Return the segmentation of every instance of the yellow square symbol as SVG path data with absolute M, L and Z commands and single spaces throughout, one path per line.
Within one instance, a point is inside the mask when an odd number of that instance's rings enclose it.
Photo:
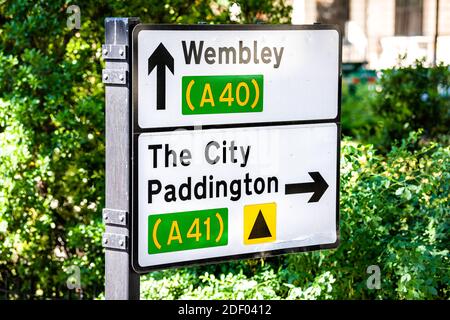
M 271 203 L 248 205 L 244 206 L 244 244 L 255 244 L 267 242 L 272 242 L 276 240 L 276 202 Z

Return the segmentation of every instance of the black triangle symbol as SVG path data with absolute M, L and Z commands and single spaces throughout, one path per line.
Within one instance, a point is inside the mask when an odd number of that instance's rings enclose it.
M 260 238 L 271 237 L 271 234 L 269 229 L 267 225 L 261 210 L 260 209 L 248 239 L 256 239 Z

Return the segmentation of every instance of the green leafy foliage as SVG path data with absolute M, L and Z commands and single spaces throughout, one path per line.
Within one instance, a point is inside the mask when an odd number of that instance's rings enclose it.
M 100 77 L 103 66 L 100 49 L 103 41 L 103 20 L 109 16 L 139 16 L 144 22 L 163 23 L 229 23 L 230 1 L 171 0 L 81 2 L 81 30 L 70 30 L 66 27 L 68 0 L 0 1 L 0 288 L 7 298 L 69 298 L 72 292 L 66 283 L 74 267 L 79 267 L 83 298 L 102 297 L 104 265 L 101 238 L 102 231 L 101 210 L 104 205 L 104 92 Z M 449 299 L 449 175 L 450 151 L 448 145 L 433 142 L 434 137 L 448 134 L 448 70 L 443 65 L 430 70 L 419 64 L 414 67 L 401 67 L 386 71 L 375 89 L 360 90 L 352 97 L 344 89 L 343 118 L 344 132 L 364 142 L 375 142 L 384 148 L 381 154 L 373 147 L 345 140 L 342 151 L 341 204 L 341 244 L 339 249 L 155 272 L 144 276 L 141 283 L 141 297 L 149 299 L 197 298 L 202 299 L 250 299 L 410 298 Z M 286 1 L 241 1 L 240 23 L 268 22 L 281 23 L 289 22 L 290 7 Z M 380 266 L 381 289 L 369 289 L 367 268 L 372 265 Z M 425 139 L 420 140 L 421 135 L 409 131 L 416 128 L 425 128 Z M 403 138 L 402 142 L 393 148 L 393 140 Z
M 276 273 L 273 268 L 258 268 L 257 272 L 252 276 L 247 276 L 244 272 L 249 272 L 249 264 L 245 263 L 240 264 L 230 263 L 230 267 L 228 271 L 222 270 L 218 272 L 217 268 L 213 268 L 203 267 L 198 270 L 194 269 L 183 269 L 179 271 L 170 270 L 154 274 L 141 284 L 141 298 L 146 299 L 271 299 L 278 298 L 277 293 L 280 289 L 281 284 Z
M 99 75 L 101 71 L 100 50 L 100 29 L 93 35 L 91 22 L 86 21 L 81 30 L 67 30 L 65 9 L 69 5 L 64 1 L 47 2 L 41 1 L 17 1 L 0 4 L 1 27 L 0 40 L 0 123 L 2 129 L 0 135 L 0 222 L 4 227 L 0 235 L 0 282 L 9 284 L 5 289 L 10 292 L 7 298 L 58 298 L 68 295 L 66 267 L 77 266 L 91 275 L 83 277 L 83 288 L 88 288 L 102 281 L 102 251 L 99 241 L 102 232 L 101 211 L 103 204 L 104 179 L 103 88 Z M 88 297 L 94 293 L 87 290 Z
M 379 85 L 369 84 L 350 84 L 345 78 L 342 85 L 341 110 L 341 118 L 342 132 L 343 136 L 351 137 L 356 140 L 366 142 L 372 136 L 376 134 L 378 125 L 383 119 L 375 113 L 372 106 L 377 94 L 376 89 L 381 87 Z
M 394 141 L 398 141 L 408 136 L 409 132 L 424 129 L 423 140 L 438 140 L 445 143 L 449 142 L 448 135 L 450 124 L 450 67 L 442 64 L 432 67 L 426 67 L 423 60 L 418 60 L 412 65 L 403 66 L 401 59 L 399 65 L 391 69 L 382 70 L 380 80 L 374 85 L 359 84 L 355 93 L 349 93 L 349 86 L 344 84 L 342 102 L 342 113 L 343 133 L 364 142 L 373 144 L 383 152 L 388 152 Z
M 383 71 L 380 81 L 381 89 L 373 104 L 375 113 L 379 115 L 383 120 L 381 125 L 378 139 L 382 145 L 387 146 L 395 140 L 406 137 L 410 131 L 423 129 L 426 138 L 435 138 L 439 135 L 448 134 L 450 123 L 450 68 L 442 64 L 431 68 L 425 66 L 423 60 L 417 60 L 413 66 L 401 66 Z

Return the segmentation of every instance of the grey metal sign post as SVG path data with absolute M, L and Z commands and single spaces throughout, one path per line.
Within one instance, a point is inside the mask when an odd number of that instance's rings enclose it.
M 131 83 L 130 79 L 131 65 L 131 32 L 134 26 L 139 22 L 139 18 L 106 18 L 105 23 L 105 43 L 102 47 L 102 55 L 106 63 L 102 76 L 105 87 L 106 143 L 106 193 L 105 208 L 103 212 L 103 219 L 105 226 L 105 232 L 103 236 L 103 245 L 105 249 L 105 297 L 109 300 L 120 300 L 139 299 L 139 275 L 131 268 L 130 259 L 130 229 L 131 221 L 130 210 L 131 206 L 130 183 L 131 164 L 130 157 L 130 151 Z

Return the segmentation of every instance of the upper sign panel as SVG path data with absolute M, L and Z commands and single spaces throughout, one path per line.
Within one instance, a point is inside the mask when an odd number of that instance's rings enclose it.
M 148 129 L 202 125 L 212 125 L 298 121 L 334 120 L 338 118 L 340 63 L 340 33 L 330 26 L 203 26 L 170 26 L 138 25 L 133 32 L 133 108 L 137 115 L 137 125 L 142 129 Z

